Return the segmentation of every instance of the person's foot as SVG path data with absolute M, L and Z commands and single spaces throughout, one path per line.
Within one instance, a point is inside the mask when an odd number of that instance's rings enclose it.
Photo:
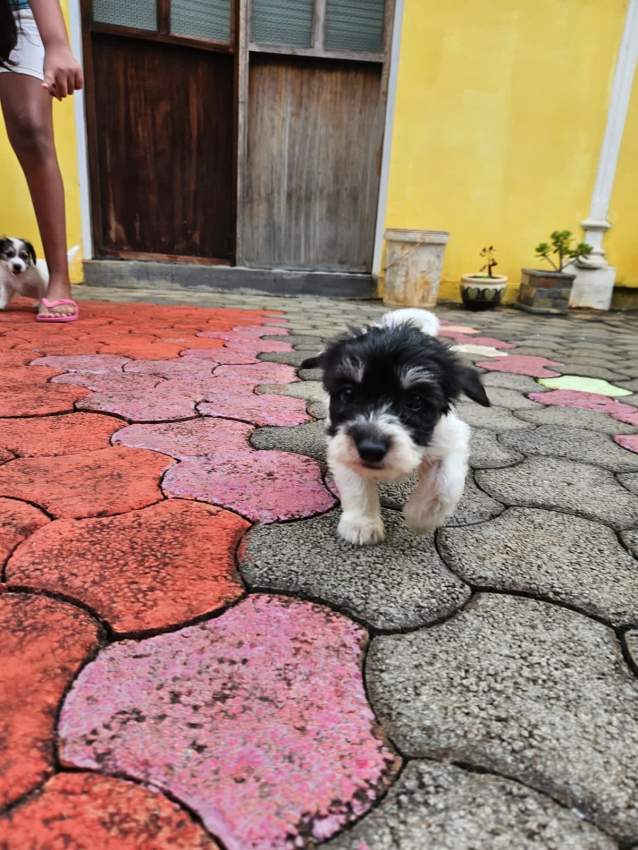
M 71 286 L 68 280 L 52 277 L 50 281 L 46 297 L 48 301 L 54 301 L 67 299 L 71 299 Z M 40 303 L 38 309 L 38 313 L 39 317 L 48 318 L 53 318 L 59 316 L 66 316 L 73 315 L 76 309 L 73 305 L 67 304 L 63 304 L 48 308 L 44 304 Z

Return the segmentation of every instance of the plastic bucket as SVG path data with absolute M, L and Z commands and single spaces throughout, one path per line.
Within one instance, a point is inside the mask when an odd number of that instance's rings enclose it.
M 393 306 L 430 308 L 436 306 L 443 264 L 444 252 L 450 234 L 444 231 L 390 229 L 385 232 L 387 251 L 384 286 L 384 303 Z

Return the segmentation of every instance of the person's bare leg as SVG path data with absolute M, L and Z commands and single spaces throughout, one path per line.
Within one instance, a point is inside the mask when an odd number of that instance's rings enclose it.
M 26 177 L 37 219 L 50 277 L 47 295 L 49 299 L 62 299 L 71 297 L 67 252 L 64 187 L 55 149 L 52 119 L 52 102 L 50 94 L 43 88 L 40 80 L 26 75 L 12 73 L 0 75 L 0 99 L 9 138 Z M 72 314 L 73 310 L 71 306 L 61 306 L 48 311 L 41 305 L 40 315 Z

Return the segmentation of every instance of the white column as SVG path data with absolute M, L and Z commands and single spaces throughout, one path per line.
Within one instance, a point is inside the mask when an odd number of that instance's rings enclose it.
M 396 97 L 398 70 L 401 42 L 405 0 L 395 0 L 394 20 L 389 73 L 383 148 L 378 201 L 375 238 L 373 261 L 373 273 L 378 275 L 381 269 L 389 180 L 390 161 Z
M 629 0 L 622 39 L 616 65 L 605 132 L 599 160 L 598 170 L 588 218 L 582 222 L 585 240 L 593 249 L 592 254 L 571 266 L 578 275 L 573 287 L 570 305 L 608 310 L 611 303 L 616 271 L 607 264 L 603 244 L 605 234 L 611 226 L 607 218 L 633 85 L 638 55 L 638 0 Z

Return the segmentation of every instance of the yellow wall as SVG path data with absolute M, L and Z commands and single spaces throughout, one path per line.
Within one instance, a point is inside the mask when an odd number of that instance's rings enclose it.
M 513 0 L 507 3 L 490 0 L 406 0 L 399 68 L 386 226 L 449 230 L 451 235 L 446 254 L 441 296 L 458 298 L 458 280 L 463 273 L 477 271 L 481 246 L 494 243 L 500 263 L 497 271 L 510 277 L 510 301 L 519 283 L 521 266 L 536 265 L 533 248 L 555 229 L 570 229 L 581 238 L 580 222 L 587 217 L 605 124 L 612 79 L 626 11 L 626 0 Z M 638 260 L 635 243 L 630 247 L 629 231 L 636 222 L 638 166 L 626 139 L 623 167 L 627 180 L 633 179 L 633 187 L 616 192 L 613 217 L 624 222 L 611 242 L 623 275 L 638 280 Z M 634 151 L 638 142 L 638 103 L 634 97 L 633 129 Z
M 22 236 L 32 240 L 38 253 L 42 257 L 42 247 L 26 182 L 8 141 L 4 127 L 0 120 L 0 181 L 3 202 L 0 206 L 0 233 Z M 62 103 L 54 102 L 54 115 L 57 149 L 66 188 L 67 232 L 69 247 L 82 245 L 81 231 L 80 195 L 76 145 L 75 125 L 72 100 L 68 98 Z M 72 267 L 72 279 L 76 282 L 82 279 L 81 251 L 75 258 Z M 66 14 L 68 8 L 67 0 L 62 0 L 62 6 Z

